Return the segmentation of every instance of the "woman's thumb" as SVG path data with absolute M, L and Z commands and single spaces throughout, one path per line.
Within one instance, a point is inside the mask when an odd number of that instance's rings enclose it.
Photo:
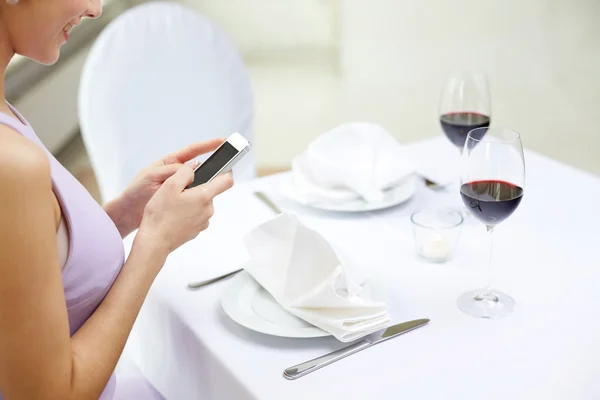
M 194 171 L 190 166 L 186 165 L 179 165 L 175 172 L 171 174 L 171 176 L 166 179 L 165 183 L 169 182 L 170 184 L 174 185 L 174 187 L 180 191 L 182 191 L 193 181 L 194 175 Z

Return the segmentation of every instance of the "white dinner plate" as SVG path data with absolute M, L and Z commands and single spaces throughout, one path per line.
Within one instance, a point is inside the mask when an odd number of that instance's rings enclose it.
M 384 196 L 382 200 L 377 202 L 367 202 L 363 199 L 359 197 L 345 202 L 307 202 L 303 199 L 295 194 L 293 185 L 290 181 L 282 187 L 282 192 L 284 196 L 307 207 L 311 207 L 327 211 L 342 212 L 364 212 L 380 210 L 396 206 L 408 201 L 414 194 L 416 190 L 416 177 L 413 175 L 408 178 L 398 185 L 390 188 L 384 191 Z
M 230 280 L 221 298 L 221 305 L 226 314 L 237 323 L 251 330 L 270 335 L 293 338 L 309 338 L 330 336 L 330 334 L 312 325 L 290 313 L 277 303 L 273 297 L 264 289 L 245 271 L 241 271 Z

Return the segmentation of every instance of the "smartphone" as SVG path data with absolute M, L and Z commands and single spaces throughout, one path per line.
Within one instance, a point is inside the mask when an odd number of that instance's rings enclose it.
M 226 141 L 221 144 L 207 159 L 194 170 L 194 179 L 192 183 L 185 188 L 188 189 L 209 182 L 220 174 L 230 171 L 237 162 L 246 154 L 251 150 L 251 143 L 240 134 L 236 132 L 229 136 Z

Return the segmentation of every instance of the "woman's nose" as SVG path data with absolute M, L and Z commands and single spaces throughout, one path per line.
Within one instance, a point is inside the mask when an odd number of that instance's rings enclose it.
M 102 7 L 101 0 L 91 0 L 90 5 L 86 13 L 86 16 L 90 18 L 95 19 L 101 16 L 102 12 Z

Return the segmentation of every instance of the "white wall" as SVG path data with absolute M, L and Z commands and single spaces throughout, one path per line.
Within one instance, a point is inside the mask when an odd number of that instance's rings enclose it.
M 492 124 L 510 127 L 522 132 L 526 146 L 600 175 L 600 23 L 600 3 L 596 0 L 503 0 L 435 0 L 424 1 L 394 0 L 319 0 L 301 2 L 304 12 L 294 12 L 295 1 L 277 1 L 279 13 L 276 19 L 264 9 L 271 1 L 263 0 L 254 4 L 252 23 L 235 25 L 223 15 L 236 12 L 231 8 L 208 8 L 234 38 L 254 37 L 255 43 L 276 53 L 282 50 L 282 40 L 271 30 L 273 46 L 268 45 L 269 35 L 254 35 L 256 16 L 264 12 L 264 23 L 287 37 L 286 46 L 305 49 L 308 42 L 315 44 L 331 41 L 332 34 L 303 37 L 300 31 L 295 43 L 293 29 L 311 32 L 310 16 L 315 19 L 316 32 L 331 32 L 338 37 L 337 51 L 308 53 L 287 63 L 273 62 L 273 56 L 254 57 L 248 42 L 238 40 L 247 57 L 257 97 L 257 114 L 256 125 L 258 161 L 264 165 L 285 165 L 321 132 L 347 120 L 370 120 L 382 123 L 401 141 L 406 142 L 441 134 L 437 112 L 438 101 L 444 75 L 448 69 L 458 66 L 480 68 L 489 74 L 492 92 Z M 201 10 L 206 0 L 192 0 Z M 329 17 L 330 29 L 324 28 L 325 17 Z M 282 12 L 282 4 L 287 4 L 290 13 Z M 323 10 L 337 10 L 337 14 L 328 13 Z
M 347 117 L 373 119 L 383 122 L 400 140 L 406 141 L 439 134 L 440 130 L 437 120 L 437 104 L 444 74 L 450 67 L 459 66 L 481 68 L 489 74 L 492 91 L 492 124 L 511 127 L 523 133 L 526 146 L 600 174 L 600 23 L 600 2 L 593 0 L 527 0 L 482 1 L 478 0 L 436 1 L 376 0 L 367 2 L 359 0 L 343 0 L 341 8 L 342 65 Z
M 178 0 L 183 3 L 194 7 L 219 24 L 231 37 L 241 52 L 247 56 L 257 52 L 261 53 L 301 48 L 325 48 L 332 49 L 337 46 L 337 31 L 335 23 L 337 16 L 337 0 L 202 0 Z

